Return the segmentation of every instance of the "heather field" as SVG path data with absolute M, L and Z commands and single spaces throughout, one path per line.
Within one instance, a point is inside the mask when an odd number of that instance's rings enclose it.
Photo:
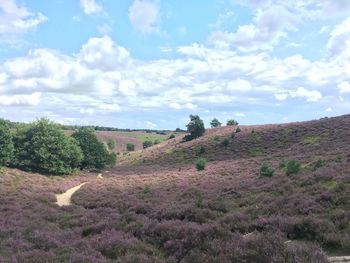
M 66 177 L 41 175 L 8 168 L 0 171 L 0 262 L 195 262 L 328 262 L 327 256 L 350 254 L 350 115 L 307 122 L 278 125 L 242 126 L 239 133 L 235 125 L 207 130 L 204 136 L 189 142 L 182 142 L 182 135 L 143 150 L 139 150 L 124 156 L 118 156 L 116 166 L 102 172 L 103 179 L 97 177 L 97 173 L 82 172 Z M 62 192 L 86 182 L 72 197 L 73 205 L 60 207 L 56 205 L 55 194 Z M 275 171 L 272 176 L 260 176 L 260 167 L 266 161 Z M 294 159 L 300 166 L 298 172 L 288 173 L 287 162 Z M 198 158 L 207 159 L 207 165 L 203 171 L 197 171 L 195 164 Z

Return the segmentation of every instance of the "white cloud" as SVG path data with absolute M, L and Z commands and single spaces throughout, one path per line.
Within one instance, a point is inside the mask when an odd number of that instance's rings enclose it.
M 278 94 L 274 94 L 275 99 L 279 101 L 283 101 L 287 99 L 288 97 L 288 93 L 276 93 Z
M 325 110 L 327 112 L 332 112 L 334 110 L 330 107 Z
M 244 92 L 248 91 L 252 89 L 250 82 L 246 80 L 239 78 L 235 80 L 228 83 L 227 86 L 227 90 L 232 92 L 241 91 L 239 92 Z
M 78 55 L 78 57 L 82 63 L 86 65 L 92 69 L 97 69 L 107 71 L 115 69 L 122 64 L 124 67 L 128 60 L 130 55 L 128 51 L 124 47 L 120 47 L 115 44 L 110 37 L 104 36 L 100 38 L 90 38 L 87 43 L 83 45 Z
M 117 104 L 101 104 L 97 107 L 100 109 L 104 111 L 117 112 L 119 112 L 121 109 L 119 105 Z
M 40 92 L 36 92 L 29 95 L 0 95 L 0 105 L 9 106 L 15 105 L 24 106 L 35 106 L 39 104 L 40 102 L 41 93 Z
M 235 116 L 240 117 L 245 117 L 247 116 L 243 113 L 236 113 Z
M 16 0 L 0 0 L 0 37 L 2 33 L 3 34 L 22 34 L 27 32 L 32 29 L 34 29 L 40 24 L 46 21 L 47 17 L 43 15 L 43 14 L 39 12 L 35 13 L 29 11 L 25 6 L 17 4 Z
M 128 15 L 132 26 L 135 30 L 145 34 L 154 33 L 160 32 L 158 26 L 160 18 L 160 7 L 158 1 L 146 0 L 135 0 L 130 7 Z
M 94 0 L 80 0 L 80 4 L 85 14 L 89 14 L 87 15 L 99 13 L 103 11 L 103 10 L 102 6 L 95 2 L 97 1 Z
M 319 91 L 315 90 L 308 90 L 302 87 L 298 87 L 295 91 L 291 91 L 290 93 L 291 97 L 297 97 L 304 98 L 309 102 L 315 102 L 320 100 L 321 98 L 322 100 L 322 95 Z
M 348 18 L 334 28 L 330 33 L 330 38 L 327 45 L 327 48 L 331 55 L 335 56 L 336 55 L 344 54 L 348 56 L 350 56 L 350 18 Z
M 346 93 L 350 93 L 350 83 L 345 81 L 344 81 L 340 83 L 339 83 L 337 87 L 338 87 L 340 93 L 342 94 Z
M 147 128 L 152 129 L 158 128 L 156 127 L 158 126 L 154 123 L 150 121 L 147 121 L 146 124 Z

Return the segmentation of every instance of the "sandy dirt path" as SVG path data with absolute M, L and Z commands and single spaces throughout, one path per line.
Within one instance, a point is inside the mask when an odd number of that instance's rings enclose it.
M 74 193 L 82 187 L 82 186 L 87 183 L 83 183 L 79 185 L 69 189 L 65 192 L 61 194 L 56 194 L 57 202 L 55 203 L 59 206 L 66 206 L 71 205 L 71 198 Z

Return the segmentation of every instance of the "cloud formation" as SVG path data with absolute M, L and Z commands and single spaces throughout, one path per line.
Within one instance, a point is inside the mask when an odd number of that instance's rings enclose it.
M 158 28 L 160 17 L 160 7 L 158 1 L 148 0 L 135 0 L 130 7 L 128 15 L 131 24 L 134 29 L 135 30 L 144 34 L 155 33 L 159 33 L 159 28 Z
M 89 15 L 94 14 L 95 14 L 99 13 L 103 11 L 103 7 L 94 0 L 80 0 L 80 4 L 85 14 Z

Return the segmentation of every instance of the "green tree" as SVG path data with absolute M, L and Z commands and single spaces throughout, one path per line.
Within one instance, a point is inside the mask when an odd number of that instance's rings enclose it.
M 229 126 L 234 126 L 238 125 L 238 122 L 236 120 L 232 119 L 229 120 L 228 119 L 226 125 Z
M 212 128 L 219 127 L 221 126 L 221 122 L 216 118 L 214 118 L 211 122 L 210 124 Z
M 4 166 L 8 165 L 12 158 L 13 158 L 14 148 L 11 131 L 10 129 L 9 122 L 2 119 L 0 119 L 0 166 Z
M 190 134 L 185 137 L 185 140 L 189 141 L 190 140 L 197 138 L 203 135 L 205 131 L 204 123 L 203 122 L 198 115 L 190 115 L 190 121 L 187 125 L 187 130 Z
M 69 174 L 78 168 L 83 158 L 83 155 L 77 141 L 73 138 L 65 135 L 60 125 L 43 118 L 29 125 L 23 125 L 18 128 L 14 138 L 15 150 L 15 158 L 13 164 L 18 167 L 27 170 L 55 174 Z
M 94 130 L 90 128 L 81 128 L 72 135 L 78 142 L 83 152 L 84 157 L 80 167 L 83 168 L 104 169 L 110 162 L 111 157 L 106 147 L 103 143 L 98 140 Z

